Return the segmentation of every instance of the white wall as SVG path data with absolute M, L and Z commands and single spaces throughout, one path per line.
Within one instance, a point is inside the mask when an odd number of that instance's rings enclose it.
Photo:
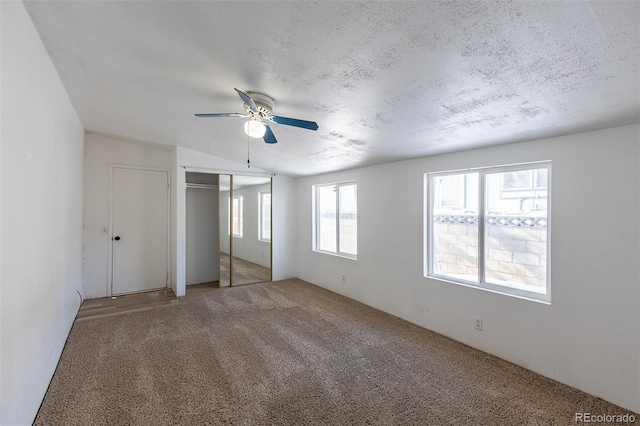
M 272 278 L 274 281 L 287 279 L 296 277 L 296 253 L 297 243 L 296 239 L 297 233 L 296 221 L 297 203 L 297 191 L 296 180 L 282 175 L 275 175 L 272 180 Z
M 109 226 L 109 165 L 112 164 L 170 169 L 171 176 L 175 175 L 173 160 L 172 147 L 143 145 L 97 134 L 87 133 L 86 138 L 85 179 L 84 178 L 85 223 L 83 236 L 84 248 L 84 261 L 83 282 L 86 298 L 99 298 L 111 295 L 111 288 L 109 280 L 109 253 L 111 246 L 111 229 L 107 235 L 101 235 L 101 228 Z M 175 202 L 172 194 L 172 211 Z M 169 239 L 175 240 L 172 232 Z
M 171 212 L 171 286 L 174 292 L 178 296 L 183 296 L 186 292 L 186 185 L 186 173 L 185 168 L 179 167 L 178 158 L 178 153 L 181 148 L 175 148 L 171 154 L 171 159 L 173 170 L 171 181 L 171 199 L 172 199 Z M 181 280 L 177 279 L 181 276 Z
M 639 125 L 634 125 L 543 140 L 501 146 L 407 161 L 300 179 L 297 184 L 297 276 L 437 332 L 634 411 L 640 413 L 640 277 L 638 263 L 640 256 L 639 230 L 640 204 Z M 423 175 L 429 172 L 519 163 L 538 160 L 552 160 L 551 250 L 550 255 L 552 303 L 547 305 L 423 277 Z M 311 185 L 347 180 L 358 180 L 358 261 L 312 252 Z M 484 318 L 484 331 L 474 330 L 473 316 Z M 347 274 L 347 282 L 342 284 L 341 275 Z
M 219 278 L 219 242 L 218 229 L 219 225 L 218 212 L 218 189 L 206 188 L 187 188 L 186 193 L 186 285 L 217 281 Z
M 82 256 L 82 174 L 84 130 L 72 106 L 54 67 L 36 31 L 21 2 L 0 2 L 1 27 L 2 133 L 1 156 L 1 195 L 2 201 L 1 224 L 1 300 L 0 425 L 26 425 L 32 423 L 55 369 L 65 342 L 80 304 Z

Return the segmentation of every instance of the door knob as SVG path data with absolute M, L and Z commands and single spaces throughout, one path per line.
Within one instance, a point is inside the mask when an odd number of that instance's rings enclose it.
M 117 241 L 121 240 L 120 239 L 119 235 L 118 237 L 117 235 L 114 239 Z

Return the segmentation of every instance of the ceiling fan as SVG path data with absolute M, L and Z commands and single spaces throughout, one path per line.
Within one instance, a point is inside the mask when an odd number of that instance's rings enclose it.
M 254 138 L 263 138 L 266 143 L 272 144 L 277 143 L 276 139 L 268 124 L 268 122 L 297 127 L 316 131 L 319 128 L 316 122 L 309 121 L 272 115 L 273 107 L 276 105 L 274 99 L 264 94 L 255 92 L 250 92 L 246 93 L 234 88 L 244 103 L 245 114 L 239 113 L 223 113 L 195 114 L 196 117 L 241 117 L 250 119 L 244 123 L 244 130 L 247 135 Z

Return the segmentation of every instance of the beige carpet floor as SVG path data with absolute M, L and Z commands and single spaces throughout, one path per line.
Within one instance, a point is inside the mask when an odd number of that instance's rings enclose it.
M 626 410 L 409 323 L 299 280 L 289 280 L 228 289 L 194 288 L 171 309 L 154 309 L 75 323 L 50 386 L 34 424 L 39 425 L 362 425 L 572 425 L 575 412 L 625 414 Z

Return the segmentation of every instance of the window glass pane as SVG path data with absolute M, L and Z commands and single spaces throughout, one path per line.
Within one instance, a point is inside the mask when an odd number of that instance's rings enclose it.
M 544 169 L 538 169 L 536 172 L 536 188 L 546 188 L 547 186 L 547 170 L 546 168 Z
M 458 175 L 454 175 L 442 176 L 438 178 L 439 191 L 440 195 L 438 199 L 438 203 L 436 205 L 443 208 L 465 208 L 465 175 L 460 174 Z
M 478 181 L 478 172 L 432 177 L 433 195 L 432 227 L 433 233 L 432 262 L 434 274 L 475 282 L 478 282 Z
M 525 191 L 517 198 L 503 196 L 501 182 L 505 183 L 514 176 L 537 176 L 537 182 L 547 184 L 546 179 L 547 170 L 545 168 L 513 172 L 491 173 L 486 174 L 485 242 L 485 282 L 545 294 L 546 290 L 547 262 L 547 223 L 548 219 L 547 202 L 547 191 Z
M 357 253 L 357 185 L 349 185 L 339 186 L 339 206 L 340 212 L 339 217 L 340 237 L 339 252 L 356 255 Z
M 317 242 L 319 250 L 330 251 L 335 252 L 337 248 L 336 239 L 336 203 L 337 199 L 336 194 L 337 186 L 330 185 L 328 186 L 317 186 L 317 197 L 316 201 L 317 205 Z
M 531 170 L 518 170 L 520 171 L 507 172 L 501 173 L 503 185 L 503 189 L 507 190 L 524 189 L 528 189 L 532 187 L 531 182 Z
M 238 199 L 234 197 L 233 202 L 233 208 L 232 206 L 233 214 L 232 222 L 233 234 L 237 235 L 239 229 L 238 212 Z
M 271 193 L 261 193 L 261 240 L 270 240 L 271 227 L 270 223 L 271 207 Z
M 233 198 L 232 213 L 232 231 L 234 236 L 238 237 L 242 237 L 243 233 L 243 226 L 242 222 L 243 212 L 243 196 L 238 196 Z
M 265 241 L 269 241 L 270 239 L 271 230 L 270 219 L 265 219 L 263 222 L 263 226 L 262 231 L 263 229 L 262 235 L 262 239 Z

